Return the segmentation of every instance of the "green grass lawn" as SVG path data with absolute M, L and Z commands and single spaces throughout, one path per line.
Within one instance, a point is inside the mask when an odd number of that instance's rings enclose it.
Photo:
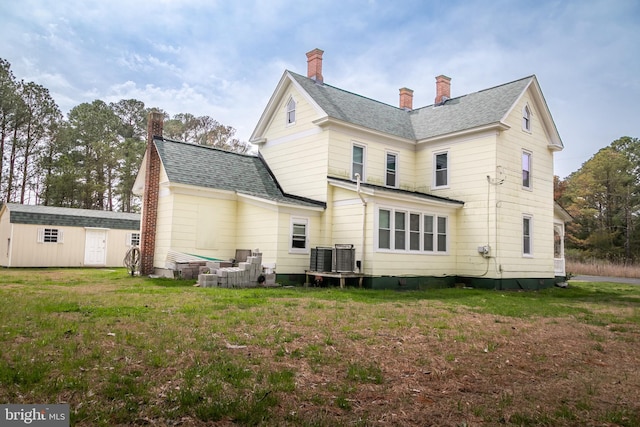
M 556 288 L 535 292 L 506 292 L 466 289 L 441 289 L 403 292 L 328 288 L 220 289 L 193 287 L 194 281 L 129 277 L 125 270 L 51 269 L 6 269 L 0 271 L 0 400 L 5 403 L 69 403 L 72 425 L 295 425 L 314 426 L 355 425 L 567 425 L 640 425 L 640 287 L 612 284 L 576 283 L 565 289 Z

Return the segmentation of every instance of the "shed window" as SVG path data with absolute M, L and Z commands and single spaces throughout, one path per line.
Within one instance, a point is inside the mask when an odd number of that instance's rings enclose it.
M 129 246 L 139 246 L 140 244 L 140 233 L 137 232 L 127 233 L 127 240 L 126 244 Z
M 38 228 L 37 241 L 39 243 L 63 243 L 63 233 L 61 229 L 53 228 Z

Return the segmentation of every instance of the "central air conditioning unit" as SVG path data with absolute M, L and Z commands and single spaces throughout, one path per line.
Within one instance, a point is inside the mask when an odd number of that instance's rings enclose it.
M 311 249 L 310 270 L 320 272 L 329 272 L 333 271 L 333 248 L 329 247 L 317 247 Z
M 335 254 L 334 271 L 339 272 L 354 272 L 355 268 L 355 250 L 354 245 L 348 244 L 335 244 Z

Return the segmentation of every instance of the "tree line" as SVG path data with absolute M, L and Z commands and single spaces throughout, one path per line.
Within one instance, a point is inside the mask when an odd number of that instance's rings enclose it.
M 565 244 L 569 252 L 582 258 L 604 259 L 627 264 L 637 262 L 640 258 L 640 139 L 626 136 L 614 141 L 608 146 L 600 150 L 577 170 L 562 181 L 556 178 L 555 183 L 555 197 L 557 202 L 573 217 L 573 221 L 566 225 L 567 237 Z
M 47 88 L 32 82 L 16 79 L 7 60 L 0 58 L 0 202 L 9 202 L 80 208 L 132 212 L 139 211 L 140 201 L 131 191 L 145 151 L 147 120 L 150 111 L 162 112 L 165 116 L 164 137 L 244 153 L 249 150 L 250 145 L 235 137 L 235 128 L 221 124 L 209 116 L 195 116 L 189 113 L 180 113 L 171 117 L 160 108 L 148 108 L 141 100 L 125 99 L 112 103 L 96 100 L 90 103 L 83 103 L 71 109 L 65 118 Z
M 0 201 L 80 208 L 134 212 L 139 210 L 140 202 L 131 192 L 145 149 L 148 112 L 157 111 L 165 114 L 164 137 L 243 153 L 249 151 L 249 145 L 235 138 L 235 128 L 221 124 L 211 117 L 180 113 L 171 117 L 158 108 L 148 108 L 141 100 L 127 99 L 108 104 L 100 100 L 81 104 L 71 109 L 65 118 L 46 87 L 16 79 L 7 60 L 0 58 Z M 555 177 L 555 200 L 574 218 L 566 227 L 566 247 L 569 253 L 613 261 L 634 262 L 640 260 L 640 139 L 624 136 L 602 149 L 564 180 Z

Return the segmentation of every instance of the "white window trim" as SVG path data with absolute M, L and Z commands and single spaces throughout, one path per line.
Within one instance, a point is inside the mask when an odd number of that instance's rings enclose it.
M 309 218 L 303 217 L 291 217 L 290 221 L 289 246 L 289 254 L 310 254 L 309 243 Z M 294 226 L 298 224 L 304 224 L 305 228 L 305 248 L 293 248 Z
M 37 243 L 52 244 L 59 244 L 64 242 L 63 234 L 64 235 L 62 228 L 52 227 L 39 227 L 37 230 Z M 45 242 L 45 230 L 57 230 L 57 238 L 55 242 Z
M 378 206 L 376 209 L 374 231 L 375 252 L 388 253 L 421 254 L 428 255 L 449 255 L 450 251 L 450 219 L 448 215 L 430 212 L 409 210 L 400 208 L 395 208 L 387 206 Z M 390 249 L 384 248 L 380 248 L 379 241 L 379 212 L 382 210 L 390 212 Z M 396 212 L 401 212 L 405 214 L 405 249 L 395 249 L 395 216 Z M 410 249 L 410 215 L 420 215 L 420 231 L 419 250 L 414 250 Z M 434 250 L 428 251 L 424 250 L 424 229 L 423 225 L 425 216 L 433 217 L 433 246 Z M 438 218 L 446 218 L 446 251 L 438 251 Z
M 524 169 L 522 166 L 522 162 L 525 154 L 528 155 L 529 181 L 529 185 L 527 186 L 524 185 L 523 179 L 521 176 L 521 184 L 523 189 L 528 190 L 533 190 L 533 175 L 532 171 L 533 167 L 533 153 L 527 150 L 523 149 L 521 153 L 521 159 L 520 157 L 521 165 L 521 172 L 523 175 Z
M 136 235 L 138 236 L 138 242 L 142 241 L 141 240 L 141 233 L 139 232 L 130 232 L 126 234 L 126 238 L 125 245 L 129 247 L 138 246 L 139 246 L 139 242 L 137 246 L 133 244 L 133 236 Z
M 450 172 L 451 166 L 450 168 L 451 163 L 450 154 L 449 150 L 441 150 L 443 151 L 433 152 L 433 162 L 432 189 L 444 189 L 449 188 L 450 182 Z M 446 185 L 437 186 L 437 155 L 447 154 L 446 181 Z
M 521 126 L 523 131 L 528 133 L 532 133 L 532 110 L 527 103 L 525 105 L 522 110 L 522 122 Z
M 354 173 L 355 173 L 354 168 L 354 162 L 353 153 L 354 147 L 362 148 L 363 152 L 362 167 L 362 173 L 360 178 L 361 182 L 366 182 L 366 173 L 367 151 L 367 146 L 364 144 L 353 142 L 351 146 L 350 161 L 350 176 L 352 180 L 355 180 Z
M 386 150 L 384 158 L 384 182 L 386 187 L 393 188 L 399 188 L 399 153 Z M 395 157 L 395 181 L 394 185 L 387 185 L 387 156 L 391 155 Z
M 533 232 L 533 215 L 527 214 L 523 214 L 522 219 L 522 241 L 521 239 L 522 256 L 528 258 L 532 258 L 534 253 L 533 238 L 534 233 Z M 524 251 L 524 241 L 525 237 L 524 232 L 524 223 L 525 219 L 529 221 L 529 251 L 528 253 Z
M 294 98 L 293 96 L 290 96 L 285 105 L 285 123 L 287 127 L 295 125 L 297 118 L 297 103 Z M 290 112 L 293 112 L 293 121 L 289 121 Z M 293 109 L 290 109 L 289 106 L 293 101 Z

